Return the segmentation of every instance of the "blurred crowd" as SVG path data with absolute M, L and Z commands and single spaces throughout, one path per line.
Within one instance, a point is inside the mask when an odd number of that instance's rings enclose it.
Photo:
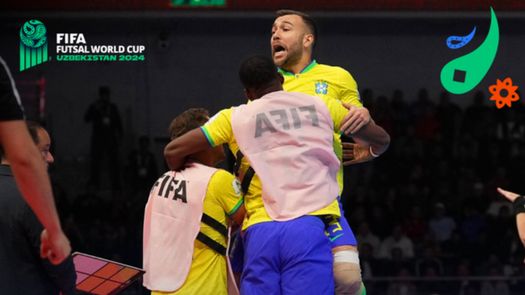
M 496 191 L 496 187 L 511 188 L 519 192 L 525 192 L 525 114 L 523 104 L 517 103 L 511 108 L 497 109 L 484 93 L 478 92 L 473 95 L 472 103 L 465 108 L 460 108 L 445 92 L 433 100 L 426 89 L 421 89 L 415 99 L 405 99 L 403 93 L 397 89 L 390 98 L 384 96 L 374 97 L 371 90 L 363 90 L 363 98 L 375 121 L 390 133 L 392 141 L 389 151 L 374 162 L 348 168 L 345 177 L 347 189 L 344 194 L 346 215 L 357 237 L 365 281 L 378 277 L 402 277 L 413 276 L 422 279 L 416 283 L 401 283 L 384 286 L 380 294 L 513 294 L 512 290 L 521 288 L 520 282 L 513 284 L 507 281 L 457 282 L 444 282 L 430 283 L 425 280 L 440 277 L 487 276 L 523 276 L 523 248 L 517 234 L 512 208 Z M 375 284 L 366 284 L 371 289 Z

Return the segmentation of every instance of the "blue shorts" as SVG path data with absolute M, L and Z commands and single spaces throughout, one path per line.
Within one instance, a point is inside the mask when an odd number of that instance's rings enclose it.
M 344 215 L 343 207 L 341 202 L 338 197 L 338 201 L 341 213 L 341 218 L 326 217 L 325 221 L 328 225 L 326 233 L 332 244 L 332 248 L 345 245 L 357 246 L 357 241 L 354 234 L 351 229 Z
M 245 254 L 243 271 L 241 281 L 241 294 L 246 295 L 260 294 L 265 295 L 307 294 L 328 295 L 334 295 L 333 260 L 330 243 L 324 232 L 325 226 L 320 218 L 312 216 L 305 216 L 284 222 L 273 221 L 259 223 L 249 227 L 244 237 Z
M 243 238 L 240 233 L 241 233 L 240 229 L 232 234 L 231 240 L 229 257 L 232 270 L 235 273 L 242 274 L 244 255 L 244 245 Z
M 342 204 L 338 199 L 341 212 L 341 218 L 325 217 L 325 223 L 329 225 L 325 232 L 331 243 L 332 248 L 346 245 L 357 246 L 357 241 L 354 234 L 349 225 L 344 215 Z M 243 239 L 240 234 L 233 240 L 231 247 L 230 260 L 233 272 L 237 273 L 241 273 L 243 269 L 244 250 Z

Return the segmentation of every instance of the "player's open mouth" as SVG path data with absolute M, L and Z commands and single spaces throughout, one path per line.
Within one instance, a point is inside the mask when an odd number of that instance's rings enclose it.
M 279 45 L 275 45 L 274 47 L 273 45 L 273 54 L 275 58 L 279 58 L 285 55 L 286 51 L 286 50 L 283 46 Z

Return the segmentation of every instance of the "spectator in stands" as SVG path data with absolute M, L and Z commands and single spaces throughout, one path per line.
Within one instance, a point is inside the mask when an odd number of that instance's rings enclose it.
M 414 204 L 410 210 L 409 217 L 405 221 L 403 225 L 403 230 L 406 234 L 408 238 L 410 238 L 414 242 L 421 241 L 423 237 L 428 231 L 427 222 L 424 217 L 420 206 Z
M 429 228 L 433 233 L 435 237 L 436 241 L 441 243 L 446 241 L 450 239 L 452 233 L 456 228 L 456 223 L 452 217 L 446 215 L 446 209 L 444 203 L 436 203 L 434 206 L 434 217 L 431 218 L 429 222 Z
M 389 285 L 387 295 L 415 295 L 419 294 L 416 285 L 412 282 L 408 280 L 404 281 L 405 280 L 399 280 Z M 411 275 L 410 271 L 405 268 L 403 268 L 398 271 L 397 277 L 401 279 L 406 277 L 410 277 Z
M 437 256 L 437 252 L 436 247 L 429 246 L 424 247 L 426 248 L 423 251 L 423 257 L 416 260 L 415 265 L 415 272 L 417 276 L 424 276 L 426 271 L 430 269 L 438 276 L 444 275 L 444 269 L 443 262 Z
M 364 222 L 362 222 L 359 226 L 357 236 L 356 236 L 358 243 L 358 247 L 360 248 L 364 244 L 368 244 L 372 249 L 376 251 L 378 250 L 380 245 L 380 241 L 378 237 L 372 232 L 371 231 L 368 223 Z
M 113 190 L 120 190 L 121 186 L 120 182 L 119 151 L 119 145 L 123 135 L 123 131 L 121 119 L 117 106 L 110 101 L 110 88 L 106 86 L 99 87 L 99 98 L 87 108 L 84 118 L 85 122 L 92 124 L 91 147 L 91 166 L 89 183 L 95 188 L 99 189 L 99 180 L 103 164 L 107 163 L 110 172 L 111 184 Z
M 154 154 L 150 150 L 150 140 L 148 136 L 140 136 L 138 142 L 138 149 L 132 151 L 128 157 L 128 163 L 129 181 L 135 193 L 143 196 L 147 196 L 153 182 L 159 177 L 158 173 L 157 166 Z M 142 207 L 143 203 L 140 204 Z
M 378 255 L 378 257 L 383 258 L 392 258 L 392 250 L 395 248 L 399 248 L 404 258 L 412 259 L 414 256 L 413 242 L 404 234 L 400 225 L 396 225 L 393 230 L 391 235 L 388 237 L 381 243 Z

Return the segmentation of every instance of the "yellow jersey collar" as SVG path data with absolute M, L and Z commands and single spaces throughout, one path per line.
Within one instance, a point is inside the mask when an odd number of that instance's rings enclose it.
M 298 73 L 301 74 L 302 74 L 307 72 L 317 65 L 317 63 L 315 59 L 314 59 L 303 69 Z M 294 76 L 295 74 L 291 72 L 285 70 L 281 68 L 278 68 L 278 72 L 285 76 Z

